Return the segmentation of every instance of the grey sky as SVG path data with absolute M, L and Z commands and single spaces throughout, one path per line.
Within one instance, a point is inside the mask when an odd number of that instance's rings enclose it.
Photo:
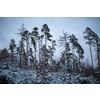
M 85 31 L 86 27 L 87 27 L 91 28 L 94 32 L 98 34 L 99 38 L 100 36 L 100 18 L 98 17 L 0 17 L 0 49 L 4 47 L 5 47 L 9 48 L 8 47 L 9 44 L 11 39 L 13 38 L 15 39 L 17 44 L 18 44 L 19 39 L 20 41 L 20 36 L 19 36 L 14 33 L 18 33 L 19 32 L 18 29 L 22 24 L 23 23 L 27 29 L 28 31 L 29 29 L 30 33 L 35 26 L 38 27 L 39 31 L 40 32 L 42 25 L 46 23 L 50 29 L 50 32 L 53 36 L 53 38 L 51 38 L 56 40 L 60 38 L 58 37 L 63 35 L 62 30 L 71 34 L 73 34 L 77 37 L 80 44 L 81 44 L 85 51 L 85 58 L 89 58 L 90 60 L 89 46 L 87 45 L 85 45 L 86 40 L 84 40 L 83 35 L 83 31 Z M 58 48 L 56 54 L 55 52 L 56 57 L 55 58 L 59 57 L 58 52 L 59 54 L 59 50 Z M 93 54 L 94 54 L 95 54 L 94 50 L 92 50 Z M 94 57 L 95 60 L 95 56 L 93 55 Z

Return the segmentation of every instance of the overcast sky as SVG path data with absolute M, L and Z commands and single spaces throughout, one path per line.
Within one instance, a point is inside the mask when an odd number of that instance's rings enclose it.
M 84 40 L 83 35 L 83 31 L 85 31 L 86 27 L 87 27 L 91 28 L 94 32 L 98 34 L 99 38 L 100 36 L 100 18 L 98 17 L 0 17 L 0 49 L 2 49 L 4 47 L 8 48 L 8 46 L 10 42 L 10 41 L 13 37 L 18 45 L 18 41 L 20 40 L 20 36 L 14 33 L 19 33 L 18 29 L 22 24 L 22 22 L 25 26 L 25 28 L 31 32 L 32 30 L 35 26 L 38 27 L 40 33 L 41 28 L 43 24 L 47 24 L 50 29 L 50 32 L 53 36 L 53 38 L 51 38 L 56 40 L 60 38 L 58 37 L 63 35 L 62 29 L 63 30 L 71 34 L 73 34 L 77 37 L 79 42 L 82 46 L 84 48 L 85 54 L 85 60 L 86 58 L 90 59 L 89 45 L 85 45 L 86 40 Z M 57 59 L 60 55 L 58 54 L 59 52 L 60 47 L 55 54 L 55 58 Z M 94 53 L 95 54 L 94 50 L 92 50 L 94 59 L 95 61 L 95 57 Z

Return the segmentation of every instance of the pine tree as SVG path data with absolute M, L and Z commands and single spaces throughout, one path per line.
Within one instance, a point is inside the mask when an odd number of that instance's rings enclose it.
M 96 33 L 94 33 L 90 28 L 91 34 L 92 32 L 93 45 L 95 47 L 96 47 L 97 54 L 98 62 L 98 67 L 100 67 L 100 60 L 99 62 L 100 58 L 99 56 L 100 48 L 100 39 Z
M 31 43 L 33 46 L 34 50 L 36 50 L 36 43 L 33 37 L 31 37 Z M 36 59 L 35 60 L 35 55 L 34 58 L 34 63 Z M 34 67 L 34 64 L 33 65 Z
M 35 42 L 34 49 L 34 58 L 36 61 L 36 57 L 37 47 L 38 35 L 39 35 L 38 32 L 38 28 L 36 27 L 34 27 L 32 33 L 32 39 L 33 37 Z
M 7 49 L 5 48 L 1 50 L 0 51 L 0 62 L 5 63 L 3 62 L 7 62 L 8 64 L 9 60 L 10 54 L 9 54 Z
M 51 39 L 49 39 L 53 36 L 49 33 L 50 31 L 50 30 L 47 25 L 48 24 L 44 24 L 42 27 L 42 30 L 40 30 L 44 33 L 45 37 L 45 63 L 46 61 L 46 51 L 47 47 L 46 49 L 47 44 L 47 40 L 51 41 Z
M 28 53 L 29 51 L 29 33 L 26 29 L 22 35 L 22 39 L 26 42 L 26 51 L 27 63 L 28 68 L 30 66 Z
M 65 51 L 61 52 L 60 63 L 61 61 L 62 65 L 66 66 L 65 65 L 66 56 L 65 58 L 65 52 L 63 52 Z
M 15 40 L 13 39 L 11 39 L 11 42 L 9 46 L 9 50 L 11 50 L 12 58 L 11 56 L 12 59 L 12 63 L 13 61 L 14 55 L 13 54 L 16 47 Z
M 72 51 L 73 57 L 72 58 L 73 64 L 72 69 L 75 69 L 76 65 L 75 67 L 75 50 L 77 46 L 78 40 L 75 36 L 75 34 L 74 36 L 73 34 L 69 36 L 69 39 L 72 45 Z
M 45 45 L 43 45 L 41 49 L 42 61 L 45 62 L 43 61 L 47 62 L 48 62 L 48 61 L 50 57 L 50 52 L 47 48 L 45 51 Z M 45 56 L 45 52 L 46 50 L 46 54 Z
M 76 52 L 78 53 L 79 57 L 79 68 L 81 66 L 80 63 L 80 59 L 83 59 L 84 57 L 84 51 L 80 44 L 78 43 L 77 47 L 77 51 Z
M 50 56 L 50 60 L 52 66 L 52 64 L 53 58 L 55 50 L 56 50 L 55 46 L 57 46 L 56 41 L 57 40 L 52 40 L 51 45 L 52 46 L 48 46 L 49 48 Z
M 65 73 L 66 71 L 66 66 L 67 68 L 66 61 L 69 62 L 68 56 L 69 54 L 70 49 L 69 46 L 68 39 L 69 35 L 66 31 L 66 34 L 63 30 L 63 36 L 59 36 L 58 43 L 59 41 L 59 46 L 64 47 L 61 49 L 65 49 L 62 53 L 61 61 L 64 61 L 62 62 L 66 64 L 64 64 L 65 66 Z M 63 59 L 64 60 L 62 60 L 62 59 Z M 69 65 L 68 64 L 68 66 L 69 66 Z
M 21 43 L 20 48 L 20 61 L 19 65 L 21 68 L 22 62 L 22 54 L 23 50 L 22 52 L 23 48 L 23 34 L 26 28 L 24 28 L 24 24 L 22 24 L 21 27 L 21 29 L 17 29 L 21 32 L 19 33 L 15 33 L 21 35 L 21 38 L 20 45 Z
M 34 62 L 33 52 L 34 53 L 32 50 L 32 48 L 30 48 L 28 52 L 28 55 L 32 66 L 32 62 Z M 34 65 L 33 64 L 33 66 L 34 66 Z
M 89 40 L 85 43 L 89 45 L 91 57 L 92 67 L 93 69 L 93 59 L 92 54 L 91 45 L 93 44 L 93 40 L 92 35 L 90 28 L 88 28 L 87 26 L 86 31 L 82 32 L 85 34 L 84 39 Z
M 24 43 L 21 41 L 19 41 L 19 45 L 16 50 L 18 52 L 16 52 L 18 56 L 19 54 L 18 58 L 19 56 L 20 60 L 19 66 L 21 67 L 22 66 L 23 58 L 24 60 L 23 55 L 25 51 L 24 50 Z
M 28 61 L 27 52 L 26 54 L 25 50 L 24 48 L 22 56 L 23 58 L 23 65 L 26 66 L 28 65 Z
M 39 64 L 41 61 L 41 56 L 40 58 L 41 54 L 41 51 L 40 46 L 42 44 L 41 40 L 43 39 L 44 35 L 40 35 L 39 37 L 38 35 L 38 46 L 39 52 L 38 50 L 39 56 Z M 40 43 L 41 41 L 41 44 Z

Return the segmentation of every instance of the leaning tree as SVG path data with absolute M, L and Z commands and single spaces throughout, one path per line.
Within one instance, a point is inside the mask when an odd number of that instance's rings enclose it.
M 100 67 L 100 61 L 98 60 L 100 60 L 99 56 L 100 48 L 100 39 L 98 35 L 90 29 L 92 34 L 93 44 L 94 47 L 96 47 L 97 54 L 98 62 L 98 67 Z
M 84 57 L 84 50 L 78 42 L 77 44 L 77 48 L 76 52 L 78 53 L 79 59 L 79 68 L 81 66 L 80 63 L 80 59 L 83 59 Z
M 92 67 L 93 69 L 93 60 L 92 53 L 91 46 L 93 43 L 93 37 L 92 39 L 93 33 L 91 31 L 91 29 L 87 27 L 85 31 L 82 33 L 85 34 L 84 39 L 86 39 L 88 41 L 85 43 L 89 45 L 91 57 Z
M 75 52 L 76 47 L 77 49 L 78 43 L 78 39 L 74 36 L 76 35 L 71 34 L 73 35 L 71 35 L 68 37 L 70 41 L 70 42 L 72 45 L 72 54 L 73 58 L 72 56 L 73 61 L 73 65 L 72 69 L 74 69 L 74 64 L 75 66 L 74 62 L 75 64 L 75 57 L 76 59 Z

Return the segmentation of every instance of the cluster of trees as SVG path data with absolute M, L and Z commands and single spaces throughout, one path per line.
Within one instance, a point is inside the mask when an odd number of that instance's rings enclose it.
M 21 39 L 17 45 L 16 44 L 14 39 L 11 39 L 11 41 L 9 45 L 9 50 L 12 52 L 9 54 L 6 49 L 2 51 L 3 52 L 5 51 L 6 54 L 7 52 L 10 56 L 11 63 L 18 62 L 18 66 L 21 67 L 28 67 L 32 66 L 35 67 L 38 61 L 38 66 L 42 66 L 40 65 L 43 64 L 45 65 L 49 63 L 52 66 L 56 68 L 61 69 L 61 67 L 63 67 L 65 71 L 72 71 L 70 70 L 77 71 L 82 70 L 84 64 L 82 60 L 84 57 L 84 50 L 78 41 L 74 34 L 68 34 L 68 33 L 63 31 L 63 36 L 59 36 L 58 42 L 60 47 L 62 47 L 61 52 L 61 56 L 59 61 L 55 61 L 53 58 L 54 54 L 55 53 L 57 44 L 56 45 L 56 40 L 53 40 L 52 37 L 54 37 L 50 34 L 50 30 L 46 23 L 44 24 L 41 29 L 41 33 L 39 35 L 39 31 L 37 27 L 34 27 L 32 31 L 33 32 L 29 32 L 24 26 L 24 24 L 22 24 L 21 29 L 17 29 L 21 32 L 16 34 L 20 35 Z M 92 70 L 94 67 L 93 62 L 92 51 L 91 46 L 96 47 L 97 56 L 98 60 L 98 67 L 100 67 L 100 39 L 96 33 L 91 30 L 91 29 L 87 27 L 85 31 L 83 33 L 85 34 L 84 39 L 88 40 L 87 41 L 86 44 L 88 44 L 90 48 L 91 59 L 92 63 Z M 2 57 L 1 55 L 2 59 L 6 59 L 8 57 L 4 57 L 4 55 L 4 53 L 2 53 L 3 55 Z M 48 40 L 49 42 L 50 45 L 48 45 Z
M 59 40 L 59 45 L 60 43 L 63 48 L 61 49 L 64 49 L 61 53 L 60 63 L 61 61 L 63 66 L 64 64 L 65 66 L 65 71 L 67 67 L 68 70 L 72 70 L 70 69 L 74 70 L 78 70 L 81 66 L 80 59 L 83 59 L 84 55 L 84 51 L 80 44 L 79 45 L 78 40 L 73 34 L 71 35 L 70 35 L 66 32 L 63 31 L 63 36 L 60 36 L 58 42 Z M 78 54 L 78 56 L 76 55 L 75 54 L 75 50 Z
M 34 27 L 32 31 L 33 32 L 30 32 L 24 28 L 24 24 L 23 23 L 20 30 L 19 28 L 20 32 L 21 33 L 16 33 L 19 34 L 21 36 L 21 40 L 19 42 L 18 46 L 16 46 L 15 41 L 14 39 L 11 39 L 11 44 L 10 42 L 9 49 L 11 50 L 12 58 L 12 62 L 13 60 L 14 53 L 20 60 L 19 61 L 19 66 L 22 67 L 20 66 L 25 66 L 30 67 L 30 65 L 35 66 L 35 65 L 38 60 L 38 63 L 42 63 L 50 61 L 50 62 L 52 65 L 54 53 L 56 49 L 55 48 L 56 44 L 56 40 L 53 40 L 51 39 L 52 35 L 50 34 L 50 30 L 47 25 L 48 24 L 45 24 L 43 25 L 41 30 L 41 34 L 39 34 L 38 29 L 37 27 Z M 47 45 L 47 41 L 50 41 L 51 42 L 51 46 Z M 38 56 L 37 58 L 37 54 L 38 52 Z M 43 41 L 44 39 L 44 43 Z
M 67 67 L 68 71 L 70 69 L 74 70 L 78 70 L 82 69 L 84 64 L 83 64 L 82 60 L 84 57 L 84 50 L 80 44 L 79 45 L 78 39 L 74 36 L 76 35 L 71 34 L 73 35 L 68 34 L 68 33 L 63 31 L 63 36 L 60 36 L 58 41 L 59 43 L 62 47 L 63 51 L 61 53 L 60 63 L 61 61 L 63 66 L 64 65 L 66 70 Z M 93 61 L 92 52 L 91 46 L 95 47 L 96 48 L 95 50 L 97 53 L 98 66 L 95 66 L 99 68 L 100 68 L 100 39 L 98 35 L 89 28 L 87 27 L 85 31 L 82 33 L 86 35 L 82 37 L 85 37 L 83 38 L 87 40 L 86 44 L 88 44 L 90 49 L 91 60 L 92 64 L 90 65 L 92 65 L 92 69 L 94 69 Z M 76 53 L 78 54 L 75 54 Z
M 99 69 L 100 65 L 100 56 L 99 58 L 100 54 L 100 40 L 99 36 L 88 27 L 87 27 L 85 31 L 83 33 L 85 34 L 84 39 L 88 40 L 87 41 L 86 44 L 88 44 L 90 49 L 91 59 L 92 64 L 92 68 L 94 68 L 93 61 L 92 51 L 91 46 L 96 47 L 96 50 L 95 51 L 97 52 L 98 66 Z

